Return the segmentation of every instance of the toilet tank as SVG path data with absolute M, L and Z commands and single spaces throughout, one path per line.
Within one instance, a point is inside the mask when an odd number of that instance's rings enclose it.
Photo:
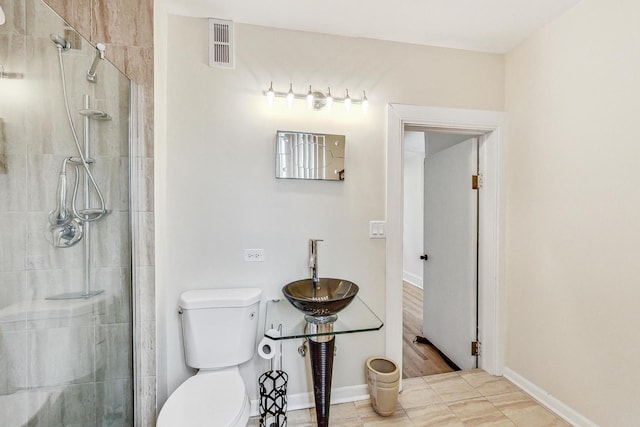
M 207 369 L 229 367 L 241 364 L 251 359 L 255 352 L 256 338 L 261 290 L 257 288 L 237 288 L 235 289 L 212 289 L 187 291 L 181 294 L 179 302 L 182 321 L 183 341 L 186 364 L 192 368 Z

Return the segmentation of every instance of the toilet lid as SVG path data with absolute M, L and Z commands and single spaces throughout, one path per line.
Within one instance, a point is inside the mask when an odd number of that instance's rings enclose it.
M 204 426 L 235 426 L 248 404 L 248 398 L 243 380 L 237 371 L 200 373 L 190 378 L 177 388 L 163 406 L 159 416 L 157 426 L 171 427 L 178 426 L 191 426 L 195 427 Z

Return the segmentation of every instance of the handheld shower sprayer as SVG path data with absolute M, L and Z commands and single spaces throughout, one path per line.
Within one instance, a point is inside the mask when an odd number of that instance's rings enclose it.
M 90 68 L 87 72 L 87 79 L 89 82 L 96 83 L 97 79 L 96 70 L 100 60 L 104 60 L 106 47 L 104 43 L 96 43 L 96 55 Z
M 72 158 L 65 158 L 62 165 L 62 169 L 59 175 L 57 191 L 56 206 L 49 214 L 49 224 L 56 226 L 65 225 L 71 221 L 72 217 L 66 206 L 66 189 L 67 185 L 66 176 L 66 168 L 67 162 Z
M 56 34 L 52 33 L 51 32 L 50 37 L 52 41 L 56 46 L 56 47 L 62 51 L 66 51 L 71 49 L 71 45 L 69 41 L 62 37 Z

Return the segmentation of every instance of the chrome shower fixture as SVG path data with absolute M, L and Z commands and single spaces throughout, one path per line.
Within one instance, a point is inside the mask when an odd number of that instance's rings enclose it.
M 75 125 L 72 119 L 69 104 L 62 51 L 63 51 L 62 44 L 58 44 L 60 38 L 53 35 L 51 37 L 58 47 L 58 54 L 60 69 L 61 84 L 62 88 L 65 110 L 69 125 L 77 151 L 78 157 L 74 157 L 68 158 L 67 162 L 71 162 L 76 167 L 76 181 L 71 202 L 71 211 L 75 217 L 85 223 L 96 221 L 108 213 L 103 196 L 90 170 L 89 164 L 94 162 L 89 156 L 89 143 L 90 139 L 89 130 L 89 125 L 91 117 L 90 109 L 89 96 L 84 95 L 84 129 L 85 133 L 84 137 L 85 149 L 83 150 L 80 144 Z M 77 200 L 79 175 L 78 170 L 81 165 L 85 172 L 85 209 L 77 209 Z M 99 199 L 100 208 L 92 208 L 88 206 L 90 198 L 89 194 L 91 186 Z M 105 112 L 99 114 L 108 116 Z
M 56 202 L 56 208 L 49 213 L 49 223 L 53 226 L 62 226 L 68 224 L 73 217 L 66 207 L 66 189 L 67 185 L 66 174 L 66 165 L 71 159 L 70 157 L 63 159 L 62 169 L 59 175 L 58 182 Z
M 59 225 L 50 225 L 48 231 L 46 234 L 47 239 L 55 248 L 68 248 L 73 246 L 80 242 L 84 234 L 84 223 L 76 218 L 72 218 L 67 224 Z
M 68 163 L 77 163 L 72 157 L 68 157 L 63 160 L 61 171 L 59 175 L 57 193 L 56 208 L 49 213 L 49 221 L 50 225 L 48 229 L 47 239 L 54 247 L 61 248 L 67 248 L 75 245 L 82 239 L 84 232 L 84 225 L 82 220 L 72 214 L 67 207 L 66 186 L 67 188 L 66 168 Z M 78 168 L 76 164 L 76 171 L 75 188 L 77 188 L 78 182 Z
M 63 37 L 53 33 L 50 33 L 50 38 L 54 44 L 55 44 L 58 49 L 66 51 L 71 49 L 71 45 L 69 41 Z
M 79 114 L 90 119 L 92 119 L 102 121 L 107 121 L 112 119 L 110 115 L 107 113 L 101 110 L 93 109 L 83 109 L 79 111 Z
M 100 60 L 104 60 L 106 47 L 104 43 L 96 43 L 96 55 L 90 68 L 87 72 L 87 79 L 89 82 L 96 83 L 97 79 L 96 70 Z
M 0 78 L 11 79 L 20 79 L 24 78 L 24 74 L 22 73 L 6 72 L 4 67 L 1 63 L 0 66 Z

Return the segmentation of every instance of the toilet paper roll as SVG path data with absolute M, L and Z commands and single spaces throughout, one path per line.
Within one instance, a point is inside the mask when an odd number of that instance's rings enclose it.
M 277 341 L 265 336 L 260 342 L 258 346 L 258 353 L 261 358 L 268 360 L 272 359 L 280 353 L 280 343 Z M 276 337 L 280 336 L 278 331 L 273 329 L 269 329 L 265 335 Z

